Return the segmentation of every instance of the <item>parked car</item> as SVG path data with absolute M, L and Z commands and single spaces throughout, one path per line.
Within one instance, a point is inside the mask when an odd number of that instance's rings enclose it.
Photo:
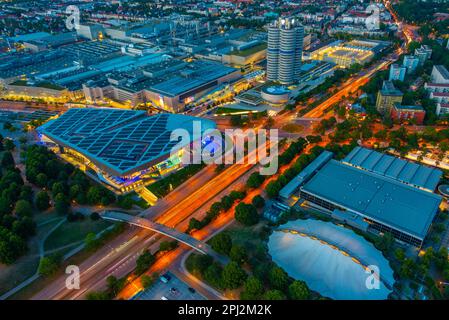
M 170 275 L 166 273 L 167 274 L 162 275 L 160 278 L 160 279 L 163 283 L 167 283 L 171 280 L 171 276 Z

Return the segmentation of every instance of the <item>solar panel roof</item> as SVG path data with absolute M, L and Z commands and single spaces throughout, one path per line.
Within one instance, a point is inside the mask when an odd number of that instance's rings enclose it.
M 357 146 L 344 159 L 342 162 L 382 175 L 395 179 L 402 182 L 410 184 L 433 191 L 436 187 L 442 175 L 442 171 L 438 169 L 433 168 L 418 164 L 372 150 Z
M 145 111 L 128 110 L 107 108 L 102 109 L 84 108 L 72 108 L 56 119 L 50 121 L 38 128 L 39 132 L 60 143 L 71 148 L 84 155 L 96 164 L 101 164 L 112 170 L 112 174 L 121 175 L 132 173 L 144 165 L 154 165 L 161 157 L 168 156 L 178 141 L 170 141 L 170 135 L 174 129 L 186 129 L 189 133 L 192 140 L 200 137 L 193 136 L 193 121 L 201 121 L 201 131 L 215 128 L 215 122 L 208 120 L 183 115 L 169 114 L 160 114 L 148 116 Z
M 314 177 L 301 188 L 305 191 L 374 220 L 422 239 L 424 238 L 442 200 L 440 196 L 405 184 L 392 179 L 333 160 L 330 160 Z

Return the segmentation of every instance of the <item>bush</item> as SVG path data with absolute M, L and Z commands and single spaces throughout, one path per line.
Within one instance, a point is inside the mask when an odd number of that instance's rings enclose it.
M 43 257 L 40 261 L 38 269 L 39 274 L 45 276 L 49 276 L 55 273 L 58 269 L 63 258 L 59 255 L 51 255 L 53 256 Z
M 148 251 L 143 252 L 138 258 L 136 262 L 136 266 L 135 273 L 139 275 L 146 271 L 154 262 L 155 261 L 155 257 Z

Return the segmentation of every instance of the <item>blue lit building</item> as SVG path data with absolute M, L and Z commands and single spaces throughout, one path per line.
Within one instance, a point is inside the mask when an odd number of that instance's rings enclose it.
M 399 64 L 393 64 L 390 66 L 389 77 L 389 81 L 393 81 L 397 80 L 400 81 L 404 81 L 407 69 L 406 67 L 398 65 Z
M 171 132 L 176 129 L 185 129 L 190 135 L 191 142 L 200 139 L 205 130 L 214 129 L 216 124 L 212 121 L 183 115 L 167 114 L 157 114 L 149 117 L 145 111 L 104 108 L 72 108 L 59 117 L 49 121 L 37 129 L 43 142 L 58 155 L 108 186 L 118 193 L 123 193 L 131 191 L 140 186 L 182 167 L 181 159 L 187 145 L 179 145 L 178 141 L 170 140 Z M 194 132 L 194 121 L 198 121 L 201 126 L 201 133 Z

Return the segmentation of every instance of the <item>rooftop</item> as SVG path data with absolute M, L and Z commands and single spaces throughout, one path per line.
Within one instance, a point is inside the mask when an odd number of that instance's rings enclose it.
M 449 71 L 442 65 L 435 65 L 434 68 L 436 68 L 438 72 L 442 75 L 444 79 L 449 80 Z
M 342 161 L 342 162 L 371 171 L 377 174 L 385 176 L 432 191 L 435 189 L 443 173 L 441 170 L 421 165 L 372 150 L 360 147 L 355 147 Z
M 442 198 L 438 195 L 415 188 L 387 177 L 353 167 L 331 159 L 314 177 L 301 188 L 303 190 L 360 214 L 368 218 L 402 231 L 420 239 L 425 237 L 437 211 Z
M 394 105 L 395 109 L 404 110 L 422 111 L 424 111 L 424 108 L 422 106 L 416 105 L 402 105 L 398 103 L 397 103 Z
M 173 74 L 164 81 L 150 87 L 152 91 L 158 92 L 170 96 L 176 96 L 206 84 L 219 78 L 237 71 L 239 69 L 228 67 L 218 63 L 199 61 L 188 64 L 185 68 L 181 69 L 177 74 Z
M 198 139 L 193 132 L 193 121 L 201 121 L 202 131 L 215 127 L 215 123 L 211 121 L 184 115 L 166 114 L 160 114 L 149 116 L 143 111 L 106 108 L 102 109 L 79 108 L 72 108 L 59 117 L 46 123 L 36 130 L 61 144 L 69 147 L 84 155 L 97 165 L 103 165 L 117 175 L 124 175 L 132 173 L 144 166 L 148 167 L 158 163 L 162 157 L 168 156 L 178 141 L 170 141 L 171 131 L 180 128 L 187 130 L 191 135 L 191 139 Z
M 384 81 L 382 87 L 381 91 L 382 95 L 386 95 L 401 96 L 403 95 L 402 92 L 395 87 L 392 81 Z

